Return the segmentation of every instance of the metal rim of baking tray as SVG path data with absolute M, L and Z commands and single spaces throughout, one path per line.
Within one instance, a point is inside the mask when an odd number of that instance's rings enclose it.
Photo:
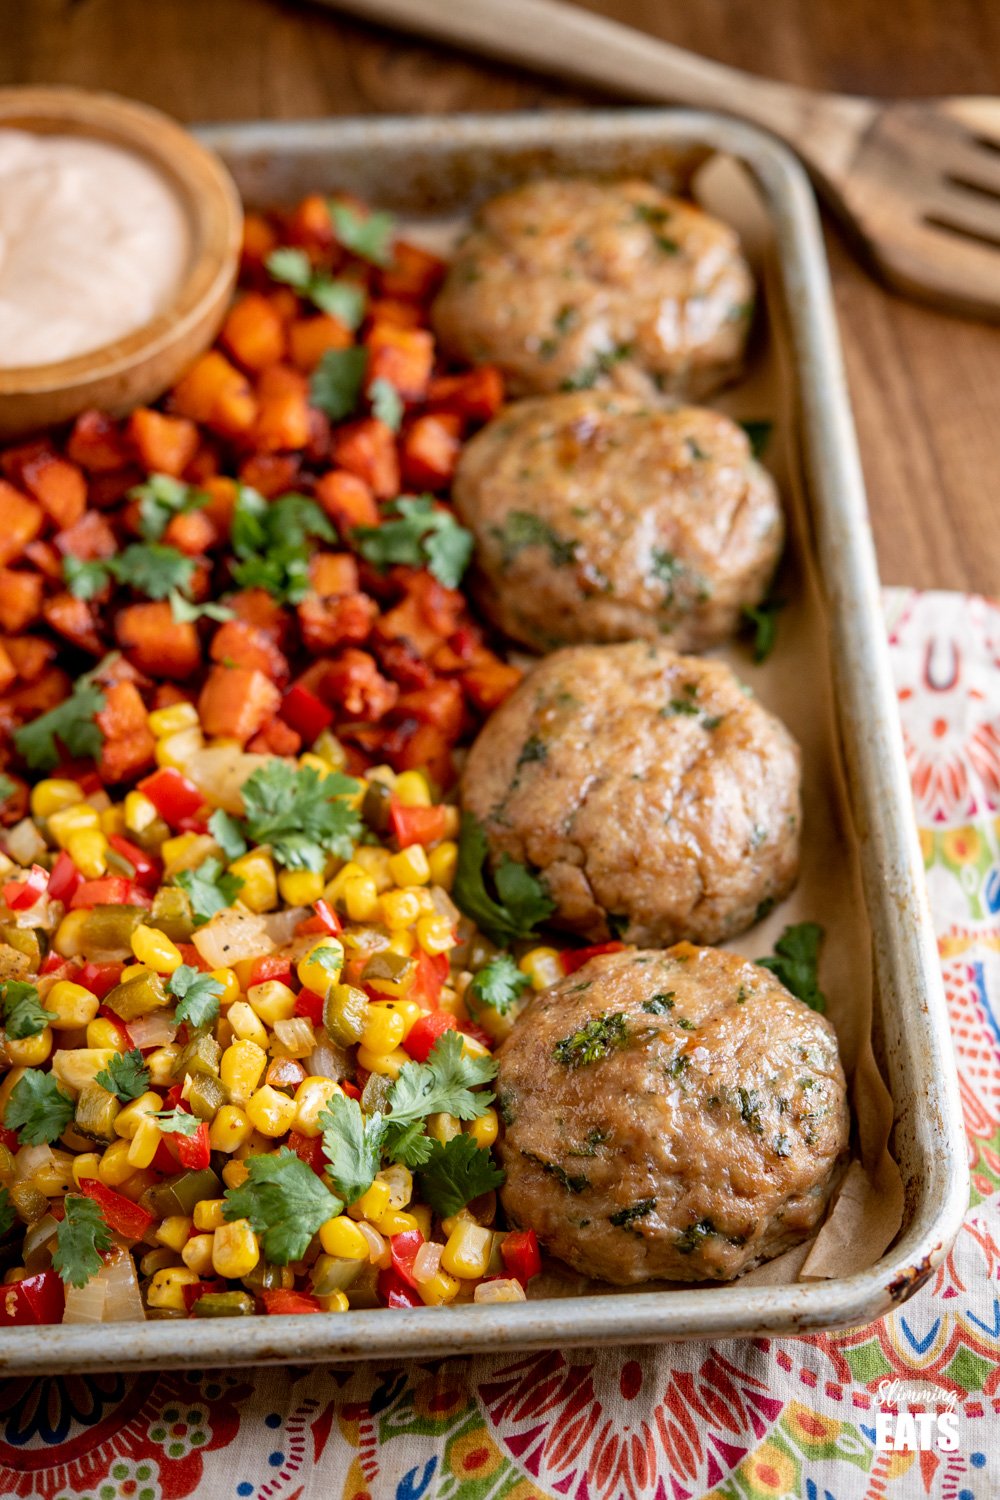
M 520 150 L 544 155 L 547 167 L 558 167 L 560 151 L 633 143 L 677 152 L 722 151 L 743 161 L 758 182 L 774 220 L 797 382 L 812 524 L 829 614 L 838 714 L 872 928 L 874 970 L 899 1143 L 918 1162 L 919 1180 L 910 1182 L 909 1222 L 897 1242 L 873 1267 L 841 1279 L 779 1286 L 723 1286 L 659 1292 L 619 1292 L 523 1303 L 400 1310 L 375 1309 L 317 1318 L 288 1316 L 6 1329 L 0 1335 L 0 1374 L 292 1362 L 344 1362 L 702 1338 L 805 1333 L 868 1323 L 902 1302 L 934 1272 L 958 1232 L 970 1195 L 965 1139 L 938 954 L 925 893 L 881 610 L 876 565 L 815 200 L 803 169 L 787 150 L 761 132 L 709 113 L 642 109 L 521 115 L 394 118 L 210 126 L 198 134 L 225 157 L 260 163 L 294 151 L 307 160 L 336 159 L 337 153 L 438 154 Z

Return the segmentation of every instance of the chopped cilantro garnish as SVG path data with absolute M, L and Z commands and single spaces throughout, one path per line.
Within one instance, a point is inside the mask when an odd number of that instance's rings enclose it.
M 473 1014 L 482 1009 L 492 1010 L 499 1016 L 506 1016 L 517 1004 L 523 994 L 530 986 L 530 979 L 519 968 L 509 953 L 500 953 L 493 958 L 476 973 L 470 982 L 465 994 L 466 1005 Z
M 290 286 L 322 311 L 335 318 L 350 330 L 355 330 L 363 320 L 366 298 L 364 288 L 354 281 L 335 279 L 313 267 L 306 252 L 297 248 L 286 247 L 275 250 L 266 258 L 265 267 L 272 278 Z
M 339 1093 L 332 1097 L 320 1115 L 318 1122 L 322 1130 L 324 1152 L 329 1163 L 329 1174 L 336 1189 L 347 1205 L 352 1204 L 370 1188 L 379 1169 L 386 1128 L 385 1117 L 377 1111 L 366 1117 L 358 1101 Z
M 16 783 L 9 776 L 4 773 L 0 773 L 0 808 L 13 796 L 17 789 Z
M 222 850 L 227 860 L 231 861 L 241 856 L 248 850 L 240 822 L 232 815 L 219 807 L 208 820 L 208 830 Z
M 90 601 L 105 587 L 111 575 L 106 561 L 101 559 L 81 560 L 70 554 L 63 558 L 62 568 L 64 581 L 69 591 L 77 598 Z
M 751 420 L 740 423 L 749 440 L 752 456 L 759 459 L 767 449 L 773 430 L 774 423 L 769 420 Z
M 56 1230 L 52 1264 L 64 1282 L 81 1288 L 98 1273 L 102 1266 L 101 1253 L 112 1247 L 112 1233 L 97 1203 L 83 1195 L 69 1194 L 64 1199 L 64 1216 Z
M 128 497 L 139 502 L 139 524 L 143 538 L 148 542 L 158 542 L 172 518 L 203 508 L 210 500 L 208 493 L 171 476 L 161 473 L 154 473 L 143 483 L 129 490 Z
M 461 1035 L 453 1031 L 442 1034 L 424 1063 L 411 1062 L 404 1065 L 389 1094 L 389 1123 L 394 1126 L 409 1124 L 435 1113 L 453 1114 L 463 1121 L 479 1118 L 491 1104 L 492 1093 L 472 1093 L 475 1087 L 496 1077 L 497 1063 L 490 1057 L 469 1057 L 465 1055 Z
M 618 1011 L 591 1018 L 576 1032 L 562 1039 L 555 1044 L 553 1051 L 556 1060 L 568 1067 L 577 1068 L 589 1065 L 624 1047 L 628 1040 L 628 1030 L 626 1016 Z
M 330 1192 L 318 1175 L 289 1148 L 283 1146 L 276 1155 L 250 1156 L 244 1161 L 249 1175 L 240 1187 L 226 1189 L 223 1217 L 229 1221 L 245 1217 L 258 1235 L 265 1259 L 277 1265 L 285 1265 L 304 1256 L 314 1235 L 327 1220 L 338 1215 L 344 1207 L 343 1200 Z
M 472 555 L 473 541 L 471 533 L 461 526 L 450 511 L 437 505 L 431 495 L 402 496 L 383 508 L 384 519 L 378 526 L 361 526 L 353 528 L 351 535 L 357 550 L 372 565 L 382 569 L 394 564 L 403 564 L 417 567 L 426 565 L 431 573 L 446 587 L 454 588 L 458 586 Z
M 653 1015 L 664 1015 L 674 1008 L 674 992 L 666 992 L 657 994 L 642 1002 L 642 1010 Z
M 785 606 L 786 600 L 773 598 L 764 600 L 759 606 L 745 606 L 741 612 L 744 620 L 754 631 L 753 658 L 756 663 L 763 662 L 772 652 L 776 643 L 777 615 Z
M 158 1122 L 161 1134 L 177 1134 L 187 1137 L 192 1137 L 198 1133 L 201 1122 L 194 1114 L 180 1109 L 175 1108 L 170 1110 L 156 1112 L 154 1117 Z
M 446 1217 L 456 1214 L 473 1199 L 499 1186 L 504 1181 L 504 1174 L 495 1164 L 488 1149 L 480 1148 L 469 1134 L 460 1134 L 443 1143 L 435 1140 L 430 1142 L 431 1150 L 426 1163 L 417 1170 L 422 1197 L 439 1216 Z
M 774 955 L 757 960 L 759 965 L 772 971 L 787 989 L 814 1010 L 821 1013 L 826 1010 L 826 999 L 818 984 L 818 968 L 820 948 L 824 934 L 822 927 L 813 921 L 787 926 L 776 943 Z
M 629 1228 L 635 1219 L 644 1217 L 650 1213 L 656 1208 L 657 1202 L 656 1198 L 648 1198 L 639 1201 L 610 1215 L 610 1222 L 614 1227 Z
M 202 925 L 218 912 L 232 905 L 244 883 L 241 878 L 224 870 L 219 860 L 211 856 L 195 868 L 178 871 L 173 878 L 175 882 L 188 896 L 191 904 L 195 925 Z
M 216 979 L 187 964 L 182 964 L 171 974 L 167 983 L 171 993 L 178 1001 L 175 1014 L 178 1021 L 184 1021 L 194 1028 L 199 1028 L 213 1023 L 219 1015 L 219 1002 L 224 986 Z
M 381 267 L 386 267 L 390 263 L 395 225 L 393 216 L 386 212 L 360 213 L 347 204 L 331 200 L 328 206 L 336 237 L 341 246 L 354 255 Z
M 504 856 L 493 875 L 498 900 L 488 892 L 483 876 L 489 846 L 483 828 L 475 817 L 466 812 L 462 820 L 455 879 L 452 895 L 458 908 L 495 942 L 502 943 L 532 936 L 536 927 L 553 913 L 555 905 L 541 881 L 524 866 Z
M 16 1083 L 8 1099 L 3 1121 L 7 1128 L 17 1130 L 21 1144 L 34 1145 L 49 1144 L 59 1138 L 74 1118 L 74 1101 L 62 1090 L 55 1075 L 29 1068 Z
M 343 420 L 354 412 L 358 404 L 367 364 L 367 350 L 360 345 L 344 349 L 327 350 L 310 380 L 310 403 L 335 421 Z
M 82 758 L 95 757 L 100 754 L 105 739 L 94 718 L 105 707 L 105 694 L 92 680 L 98 669 L 78 679 L 70 696 L 54 708 L 36 718 L 16 731 L 14 737 L 15 747 L 32 769 L 52 769 L 62 758 L 62 747 L 70 756 Z
M 404 408 L 402 400 L 396 387 L 383 377 L 378 377 L 372 382 L 369 392 L 373 416 L 385 423 L 392 431 L 398 431 L 401 424 Z
M 269 845 L 276 861 L 288 868 L 322 871 L 330 852 L 347 861 L 363 833 L 359 812 L 346 800 L 359 792 L 358 782 L 337 772 L 322 778 L 313 767 L 296 768 L 276 757 L 255 772 L 241 787 L 248 835 L 254 842 Z
M 144 1094 L 150 1088 L 150 1074 L 144 1063 L 141 1051 L 137 1048 L 120 1055 L 113 1055 L 106 1067 L 95 1074 L 95 1082 L 118 1099 L 121 1103 L 126 1104 Z
M 175 589 L 169 594 L 172 617 L 178 623 L 190 623 L 205 617 L 219 622 L 224 622 L 235 617 L 235 611 L 228 606 L 212 601 L 196 604 Z
M 0 985 L 3 1006 L 4 1028 L 9 1037 L 16 1040 L 22 1040 L 39 1034 L 52 1022 L 53 1016 L 41 1003 L 37 988 L 32 984 L 15 980 L 9 980 Z
M 232 569 L 235 582 L 242 588 L 261 587 L 282 603 L 299 604 L 309 591 L 309 537 L 331 542 L 335 539 L 329 520 L 315 501 L 301 494 L 289 493 L 270 502 L 249 486 L 241 485 L 238 489 L 232 528 L 232 545 L 238 561 Z

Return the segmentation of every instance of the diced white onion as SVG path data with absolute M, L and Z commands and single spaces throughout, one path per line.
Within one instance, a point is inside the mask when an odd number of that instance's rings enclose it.
M 134 1047 L 144 1050 L 166 1045 L 173 1041 L 179 1029 L 179 1025 L 172 1010 L 162 1010 L 130 1020 L 126 1024 Z
M 345 1050 L 331 1041 L 323 1028 L 319 1028 L 316 1034 L 316 1045 L 306 1060 L 305 1065 L 310 1076 L 329 1078 L 338 1081 L 347 1075 L 348 1056 Z
M 107 1285 L 103 1316 L 103 1322 L 112 1322 L 144 1320 L 145 1314 L 135 1265 L 132 1255 L 126 1250 L 120 1249 L 108 1259 L 99 1275 Z
M 194 932 L 192 940 L 200 955 L 212 969 L 227 967 L 243 959 L 263 956 L 274 951 L 275 945 L 269 936 L 263 918 L 258 914 L 232 909 L 228 909 L 219 913 L 208 923 Z
M 249 776 L 275 757 L 247 753 L 234 746 L 216 746 L 195 751 L 187 760 L 185 771 L 210 802 L 235 815 L 244 812 L 240 789 Z
M 372 1263 L 377 1262 L 385 1254 L 386 1242 L 380 1233 L 365 1221 L 357 1221 L 356 1226 L 369 1244 L 369 1258 Z
M 51 1166 L 55 1160 L 54 1154 L 50 1146 L 46 1144 L 28 1145 L 20 1147 L 15 1157 L 14 1168 L 15 1178 L 20 1181 L 29 1180 L 39 1168 Z
M 412 1272 L 414 1279 L 418 1284 L 425 1284 L 431 1281 L 438 1272 L 444 1248 L 443 1244 L 437 1242 L 429 1241 L 421 1245 L 416 1255 L 413 1263 Z
M 312 1054 L 316 1045 L 312 1024 L 306 1017 L 295 1017 L 274 1022 L 273 1031 L 285 1056 L 296 1059 L 304 1058 Z
M 62 1322 L 66 1324 L 89 1323 L 95 1324 L 101 1323 L 103 1319 L 106 1294 L 106 1283 L 100 1273 L 81 1287 L 66 1285 L 65 1307 Z
M 295 928 L 310 915 L 309 909 L 304 907 L 293 907 L 265 914 L 262 918 L 266 932 L 275 945 L 280 948 L 290 943 L 295 935 Z M 315 935 L 307 946 L 312 946 L 316 940 Z
M 476 1286 L 473 1296 L 474 1303 L 485 1304 L 523 1302 L 527 1300 L 524 1289 L 517 1280 L 498 1278 L 493 1280 L 482 1282 Z
M 51 1260 L 50 1242 L 58 1230 L 58 1223 L 50 1213 L 46 1213 L 43 1217 L 30 1226 L 24 1238 L 22 1257 L 25 1267 L 32 1274 L 48 1268 Z
M 429 888 L 436 915 L 445 917 L 452 926 L 456 926 L 462 919 L 462 914 L 452 900 L 448 892 L 439 886 L 434 885 Z
M 4 836 L 5 846 L 11 857 L 24 867 L 28 867 L 46 851 L 47 846 L 31 817 L 26 817 L 9 829 Z

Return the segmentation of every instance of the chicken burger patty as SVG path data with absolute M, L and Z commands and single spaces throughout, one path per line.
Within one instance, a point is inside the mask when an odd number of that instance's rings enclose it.
M 737 955 L 683 943 L 665 951 L 627 950 L 595 958 L 535 998 L 499 1051 L 498 1099 L 505 1128 L 498 1150 L 507 1175 L 501 1196 L 510 1222 L 534 1230 L 547 1251 L 583 1274 L 622 1285 L 652 1280 L 728 1280 L 806 1239 L 821 1221 L 847 1148 L 849 1128 L 845 1081 L 831 1024 L 789 993 L 769 971 Z
M 666 637 L 678 649 L 699 651 L 734 634 L 744 608 L 761 603 L 779 557 L 785 529 L 774 480 L 753 458 L 745 431 L 723 414 L 692 406 L 669 410 L 653 407 L 641 397 L 586 391 L 518 402 L 480 432 L 464 450 L 455 480 L 454 499 L 460 515 L 475 537 L 481 600 L 503 632 L 537 650 L 574 642 Z
M 499 365 L 512 396 L 601 386 L 702 397 L 739 374 L 752 311 L 754 284 L 735 232 L 691 203 L 667 195 L 645 180 L 596 183 L 583 179 L 538 179 L 488 201 L 458 247 L 433 310 L 434 326 L 445 349 L 459 359 Z
M 787 894 L 797 876 L 800 820 L 800 749 L 784 725 L 757 702 L 722 662 L 677 655 L 662 643 L 641 642 L 565 648 L 544 659 L 490 718 L 470 750 L 462 780 L 463 807 L 483 824 L 492 865 L 507 857 L 538 870 L 555 906 L 552 922 L 595 942 L 615 936 L 640 944 L 663 945 L 681 939 L 716 943 L 750 926 L 761 910 Z

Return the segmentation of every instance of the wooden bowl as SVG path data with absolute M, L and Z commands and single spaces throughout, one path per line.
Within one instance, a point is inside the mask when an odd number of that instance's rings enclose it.
M 236 188 L 223 163 L 170 118 L 151 108 L 112 95 L 67 88 L 21 87 L 0 89 L 0 126 L 51 134 L 87 136 L 122 146 L 147 159 L 172 186 L 187 214 L 190 228 L 190 258 L 172 305 L 136 331 L 82 355 L 41 365 L 0 369 L 0 439 L 16 436 L 71 419 L 90 406 L 118 413 L 158 397 L 211 341 L 225 314 L 238 269 L 243 214 Z

